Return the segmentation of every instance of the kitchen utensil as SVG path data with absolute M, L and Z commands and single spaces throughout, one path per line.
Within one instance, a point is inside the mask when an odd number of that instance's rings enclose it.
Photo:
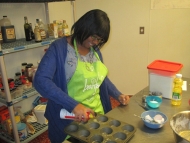
M 97 114 L 97 116 L 95 118 L 87 120 L 89 121 L 85 123 L 83 123 L 75 122 L 75 121 L 68 125 L 64 130 L 67 134 L 77 139 L 86 143 L 97 143 L 107 142 L 117 143 L 115 142 L 121 143 L 125 143 L 129 141 L 133 136 L 136 131 L 136 128 L 132 125 L 122 121 L 112 118 L 109 117 L 105 115 Z
M 153 122 L 151 120 L 143 118 L 142 117 L 135 114 L 133 115 L 141 119 L 148 120 L 149 122 Z

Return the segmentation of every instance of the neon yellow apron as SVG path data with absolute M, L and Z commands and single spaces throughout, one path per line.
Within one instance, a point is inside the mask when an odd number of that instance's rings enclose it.
M 93 50 L 95 49 L 91 48 L 96 56 L 98 60 L 95 62 L 90 63 L 84 62 L 83 62 L 80 60 L 76 44 L 76 41 L 74 41 L 74 46 L 76 54 L 78 58 L 78 63 L 76 67 L 76 69 L 71 79 L 67 85 L 68 89 L 69 96 L 71 97 L 85 106 L 92 109 L 96 112 L 102 114 L 104 114 L 104 112 L 102 104 L 100 98 L 99 92 L 99 88 L 102 83 L 108 72 L 107 68 L 106 67 L 100 60 L 98 54 Z

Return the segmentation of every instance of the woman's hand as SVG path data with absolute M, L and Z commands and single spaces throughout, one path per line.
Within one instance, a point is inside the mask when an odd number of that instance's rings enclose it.
M 118 97 L 118 98 L 122 105 L 127 105 L 129 103 L 130 99 L 131 98 L 127 95 L 123 95 L 123 94 Z
M 80 121 L 86 122 L 89 118 L 88 119 L 88 114 L 93 114 L 91 115 L 95 116 L 95 114 L 93 110 L 84 106 L 85 105 L 79 104 L 73 109 L 72 113 L 76 114 L 75 115 L 75 121 L 82 122 Z

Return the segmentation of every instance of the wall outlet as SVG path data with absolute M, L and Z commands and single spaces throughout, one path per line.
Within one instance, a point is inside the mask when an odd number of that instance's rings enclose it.
M 142 34 L 144 34 L 144 27 L 140 27 L 139 29 L 139 33 Z

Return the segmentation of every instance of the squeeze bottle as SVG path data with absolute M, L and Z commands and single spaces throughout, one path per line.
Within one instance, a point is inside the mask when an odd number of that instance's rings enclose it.
M 183 86 L 182 74 L 176 74 L 176 76 L 173 82 L 173 86 L 172 95 L 171 104 L 174 105 L 181 105 L 182 95 L 182 84 Z

